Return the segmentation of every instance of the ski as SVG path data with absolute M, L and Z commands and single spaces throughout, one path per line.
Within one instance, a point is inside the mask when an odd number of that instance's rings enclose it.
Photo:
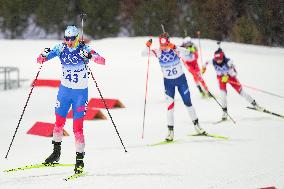
M 177 142 L 178 141 L 175 140 L 171 141 L 164 141 L 153 144 L 150 144 L 150 146 L 157 146 L 161 145 L 170 144 Z
M 219 124 L 220 123 L 227 122 L 229 120 L 227 119 L 222 119 L 218 121 L 213 123 L 215 125 Z
M 80 177 L 86 176 L 87 174 L 87 172 L 83 172 L 81 173 L 76 173 L 70 176 L 63 179 L 63 180 L 67 181 L 76 179 Z
M 45 163 L 39 163 L 41 164 L 37 164 L 29 165 L 25 166 L 11 169 L 4 170 L 3 172 L 14 172 L 22 170 L 25 170 L 39 168 L 55 167 L 65 167 L 74 166 L 74 164 L 68 164 L 52 163 L 47 164 Z
M 263 108 L 259 109 L 256 109 L 258 108 L 248 106 L 247 108 L 253 110 L 266 113 L 272 115 L 282 118 L 284 118 L 284 116 L 279 114 L 275 113 Z
M 227 140 L 229 139 L 229 137 L 213 134 L 200 134 L 196 133 L 194 134 L 190 134 L 187 136 L 199 136 L 210 137 L 218 139 L 222 139 Z

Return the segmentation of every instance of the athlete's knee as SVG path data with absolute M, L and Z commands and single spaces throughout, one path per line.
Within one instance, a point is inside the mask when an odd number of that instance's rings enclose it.
M 66 119 L 67 118 L 63 117 L 56 113 L 56 118 L 55 127 L 63 127 L 65 125 Z
M 186 89 L 181 92 L 181 94 L 183 101 L 186 106 L 192 106 L 190 94 L 189 88 L 187 87 Z
M 84 118 L 77 118 L 79 119 L 74 119 L 73 124 L 73 131 L 76 136 L 76 132 L 78 134 L 83 133 L 83 124 Z
M 167 98 L 169 97 L 173 99 L 175 95 L 175 91 L 173 90 L 165 90 L 166 99 Z
M 219 84 L 219 87 L 221 91 L 223 91 L 227 92 L 226 85 L 227 84 L 221 83 L 223 84 Z
M 243 91 L 242 87 L 241 86 L 237 86 L 233 88 L 240 94 L 240 96 Z
M 184 101 L 185 106 L 189 107 L 193 106 L 192 105 L 191 101 Z
M 188 92 L 188 95 L 183 96 L 182 100 L 183 98 L 183 103 L 188 107 L 192 106 L 191 97 L 190 99 L 190 95 Z
M 67 119 L 63 117 L 58 114 L 56 114 L 56 118 L 55 125 L 53 131 L 54 135 L 61 135 L 63 132 L 63 128 L 65 124 L 66 120 Z

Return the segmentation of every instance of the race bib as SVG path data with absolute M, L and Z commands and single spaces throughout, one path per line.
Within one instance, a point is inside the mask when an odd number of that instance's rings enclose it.
M 164 77 L 168 79 L 175 79 L 179 77 L 184 73 L 182 69 L 182 67 L 180 63 L 175 63 L 177 64 L 169 65 L 171 64 L 167 65 L 161 65 L 162 70 L 163 74 Z
M 88 73 L 84 64 L 80 66 L 63 66 L 62 70 L 63 72 L 61 82 L 63 86 L 74 89 L 83 89 L 88 87 Z
M 175 79 L 179 77 L 183 74 L 183 72 L 180 60 L 179 59 L 175 52 L 172 50 L 168 51 L 170 52 L 162 52 L 160 57 L 159 58 L 160 65 L 163 73 L 163 76 L 168 79 Z

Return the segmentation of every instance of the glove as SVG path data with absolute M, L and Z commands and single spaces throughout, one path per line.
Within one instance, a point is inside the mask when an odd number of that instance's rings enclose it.
M 85 46 L 85 41 L 80 40 L 79 43 L 81 46 Z
M 175 44 L 171 43 L 169 43 L 168 46 L 170 49 L 176 49 L 176 48 Z
M 100 56 L 96 56 L 94 59 L 94 63 L 95 61 L 98 65 L 99 64 L 105 65 L 105 59 L 104 58 Z
M 188 48 L 189 51 L 193 53 L 197 52 L 196 51 L 196 49 L 192 46 Z
M 223 75 L 221 79 L 221 80 L 223 83 L 227 83 L 229 78 L 229 76 L 227 75 Z
M 202 66 L 201 71 L 202 74 L 204 74 L 206 70 L 206 67 L 204 66 Z
M 92 57 L 92 56 L 91 52 L 89 52 L 86 50 L 85 49 L 81 49 L 79 53 L 79 55 L 83 58 L 91 59 Z
M 42 64 L 47 61 L 47 58 L 41 55 L 39 55 L 39 57 L 37 59 L 37 63 Z
M 150 39 L 146 42 L 146 46 L 150 48 L 150 47 L 152 44 L 152 39 Z

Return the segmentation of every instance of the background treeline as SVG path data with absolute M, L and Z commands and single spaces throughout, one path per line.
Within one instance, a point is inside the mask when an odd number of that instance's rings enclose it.
M 80 26 L 80 19 L 79 15 L 82 11 L 87 14 L 88 18 L 85 24 L 84 32 L 90 37 L 94 39 L 107 37 L 126 36 L 140 36 L 157 35 L 161 33 L 161 28 L 160 24 L 163 23 L 166 29 L 171 36 L 178 36 L 183 37 L 186 33 L 192 37 L 196 37 L 196 31 L 201 31 L 201 37 L 205 38 L 255 44 L 261 44 L 271 46 L 284 46 L 284 0 L 0 0 L 0 25 L 2 38 L 53 38 L 62 39 L 64 28 L 69 24 L 74 24 Z

